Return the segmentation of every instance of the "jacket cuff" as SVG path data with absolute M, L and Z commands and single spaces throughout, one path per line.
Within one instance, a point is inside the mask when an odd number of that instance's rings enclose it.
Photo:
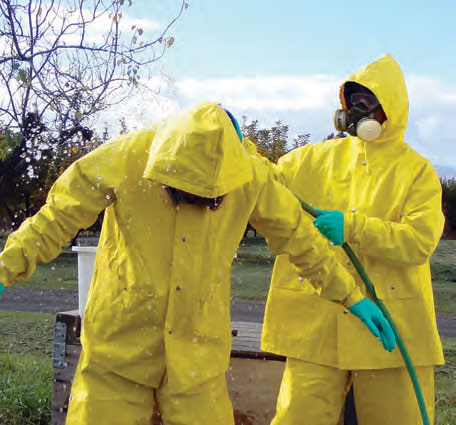
M 354 292 L 350 293 L 344 301 L 343 304 L 346 308 L 348 308 L 352 306 L 366 297 L 363 295 L 358 287 L 357 287 L 352 291 Z

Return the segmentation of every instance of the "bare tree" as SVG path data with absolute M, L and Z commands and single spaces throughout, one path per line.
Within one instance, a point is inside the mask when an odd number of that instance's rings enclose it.
M 43 161 L 74 150 L 82 153 L 94 134 L 91 128 L 99 112 L 123 101 L 140 82 L 141 76 L 149 76 L 154 63 L 161 58 L 175 40 L 169 33 L 171 27 L 189 5 L 185 0 L 175 0 L 176 11 L 166 24 L 152 34 L 144 19 L 141 25 L 135 23 L 130 16 L 134 7 L 133 0 L 0 0 L 0 206 L 16 224 L 23 216 L 34 213 L 31 200 L 40 177 L 36 170 L 42 169 Z M 18 193 L 25 199 L 18 203 Z
M 153 39 L 147 40 L 145 30 L 129 22 L 128 9 L 133 6 L 131 0 L 126 5 L 124 0 L 48 0 L 0 0 L 0 78 L 6 92 L 0 99 L 1 122 L 11 130 L 19 130 L 27 139 L 26 128 L 27 113 L 34 112 L 36 120 L 50 129 L 62 131 L 80 130 L 82 124 L 99 112 L 123 100 L 129 93 L 122 90 L 123 96 L 115 96 L 125 84 L 131 89 L 139 82 L 141 71 L 148 70 L 148 66 L 162 57 L 168 47 L 173 44 L 174 38 L 168 35 L 169 29 L 189 5 L 183 0 L 176 0 L 179 6 L 175 16 Z

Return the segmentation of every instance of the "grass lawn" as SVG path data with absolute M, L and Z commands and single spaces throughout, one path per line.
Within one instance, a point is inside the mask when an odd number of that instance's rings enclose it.
M 21 287 L 33 289 L 50 290 L 57 290 L 61 289 L 70 290 L 77 290 L 77 255 L 67 250 L 58 257 L 49 263 L 45 264 L 41 263 L 37 265 L 36 271 L 33 275 L 27 282 L 16 284 L 15 287 Z
M 44 356 L 51 356 L 53 351 L 53 331 L 55 320 L 54 315 L 41 313 L 6 311 L 0 310 L 0 353 L 25 354 Z
M 431 268 L 436 307 L 437 314 L 456 314 L 456 240 L 441 240 L 431 259 Z
M 4 311 L 0 311 L 0 424 L 5 425 L 48 425 L 50 421 L 52 385 L 53 374 L 52 369 L 52 352 L 54 317 L 50 314 L 31 313 Z
M 238 250 L 237 256 L 233 262 L 231 269 L 231 278 L 232 298 L 235 300 L 245 300 L 266 301 L 270 281 L 275 258 L 275 254 L 271 252 L 262 238 L 244 238 Z
M 437 367 L 435 377 L 436 414 L 436 425 L 456 425 L 456 338 L 442 338 L 445 355 L 446 365 Z

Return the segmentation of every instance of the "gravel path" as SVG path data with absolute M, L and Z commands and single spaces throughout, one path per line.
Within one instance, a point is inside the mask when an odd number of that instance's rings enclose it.
M 57 291 L 49 290 L 40 290 L 10 287 L 6 289 L 0 300 L 0 310 L 10 310 L 40 312 L 44 312 L 54 314 L 58 312 L 76 310 L 78 307 L 78 297 L 77 292 L 62 290 Z M 233 321 L 262 322 L 264 311 L 264 304 L 260 302 L 248 301 L 233 302 L 231 306 L 231 317 Z M 446 315 L 437 317 L 439 331 L 442 336 L 449 337 L 456 337 L 456 316 L 450 315 Z

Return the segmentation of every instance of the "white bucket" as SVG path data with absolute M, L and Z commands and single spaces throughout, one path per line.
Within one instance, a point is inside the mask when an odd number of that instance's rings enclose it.
M 82 320 L 87 300 L 89 290 L 93 274 L 97 247 L 91 246 L 76 246 L 71 249 L 78 253 L 78 284 L 79 306 L 79 313 Z

